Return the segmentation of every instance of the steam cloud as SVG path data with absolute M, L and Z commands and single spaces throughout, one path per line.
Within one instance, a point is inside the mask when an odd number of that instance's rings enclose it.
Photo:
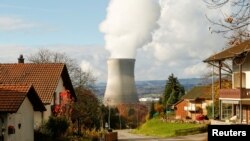
M 136 49 L 142 47 L 148 43 L 152 40 L 152 33 L 158 26 L 157 21 L 160 16 L 160 8 L 158 0 L 110 0 L 109 7 L 108 5 L 106 18 L 100 25 L 100 31 L 105 34 L 106 49 L 110 52 L 112 58 L 135 58 L 136 54 Z

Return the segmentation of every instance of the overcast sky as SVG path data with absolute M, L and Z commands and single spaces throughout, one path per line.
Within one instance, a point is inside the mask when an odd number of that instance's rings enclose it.
M 106 82 L 107 76 L 107 60 L 111 55 L 111 51 L 106 49 L 110 40 L 106 37 L 114 27 L 112 24 L 104 24 L 109 22 L 112 19 L 111 6 L 110 2 L 117 1 L 121 2 L 126 0 L 45 0 L 41 1 L 27 0 L 0 0 L 0 63 L 13 63 L 17 62 L 18 55 L 23 53 L 24 57 L 36 52 L 41 48 L 46 48 L 55 51 L 65 53 L 72 58 L 76 59 L 83 69 L 92 70 L 99 82 Z M 159 12 L 156 7 L 152 7 L 145 5 L 145 7 L 138 7 L 142 15 L 146 13 L 150 18 L 140 18 L 141 14 L 136 18 L 133 13 L 132 7 L 128 6 L 124 3 L 119 8 L 119 3 L 114 4 L 117 9 L 121 9 L 126 13 L 124 17 L 127 15 L 132 17 L 123 19 L 125 22 L 130 19 L 140 25 L 145 26 L 150 30 L 137 31 L 144 34 L 135 34 L 144 36 L 145 42 L 139 42 L 134 56 L 136 60 L 135 69 L 135 80 L 166 80 L 171 73 L 180 78 L 186 78 L 201 77 L 207 70 L 206 65 L 202 61 L 214 53 L 219 51 L 225 46 L 225 42 L 223 38 L 209 31 L 210 23 L 206 20 L 205 15 L 217 18 L 222 15 L 218 12 L 207 9 L 205 3 L 201 0 L 159 0 Z M 126 49 L 129 45 L 121 43 L 119 48 Z M 129 30 L 131 25 L 127 24 L 125 30 Z M 151 22 L 149 26 L 145 24 L 145 21 Z M 136 27 L 131 27 L 131 31 L 135 31 Z M 154 14 L 150 11 L 156 10 Z M 113 10 L 113 13 L 120 13 Z M 137 9 L 135 4 L 133 8 Z M 157 2 L 157 0 L 152 1 Z

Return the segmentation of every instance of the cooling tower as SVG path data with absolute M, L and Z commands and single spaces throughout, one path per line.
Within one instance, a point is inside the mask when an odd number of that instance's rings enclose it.
M 107 61 L 108 67 L 108 77 L 106 89 L 104 97 L 104 105 L 115 106 L 119 105 L 120 104 L 134 104 L 138 102 L 138 98 L 135 85 L 134 75 L 134 71 L 135 59 L 110 59 Z

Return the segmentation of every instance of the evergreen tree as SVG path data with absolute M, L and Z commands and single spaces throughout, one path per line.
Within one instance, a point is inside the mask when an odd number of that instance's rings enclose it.
M 177 102 L 178 100 L 178 96 L 177 92 L 173 90 L 172 93 L 171 93 L 169 98 L 166 102 L 167 105 L 171 105 Z
M 168 80 L 166 82 L 165 89 L 163 95 L 163 104 L 168 108 L 179 100 L 180 100 L 180 99 L 185 93 L 184 87 L 180 84 L 177 78 L 178 77 L 175 77 L 172 73 L 168 78 Z

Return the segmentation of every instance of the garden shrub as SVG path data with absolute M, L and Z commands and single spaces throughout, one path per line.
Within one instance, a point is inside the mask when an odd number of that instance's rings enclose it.
M 69 122 L 68 121 L 65 117 L 55 117 L 51 116 L 45 126 L 46 126 L 46 128 L 50 135 L 55 138 L 55 137 L 59 137 L 65 134 L 69 126 Z

